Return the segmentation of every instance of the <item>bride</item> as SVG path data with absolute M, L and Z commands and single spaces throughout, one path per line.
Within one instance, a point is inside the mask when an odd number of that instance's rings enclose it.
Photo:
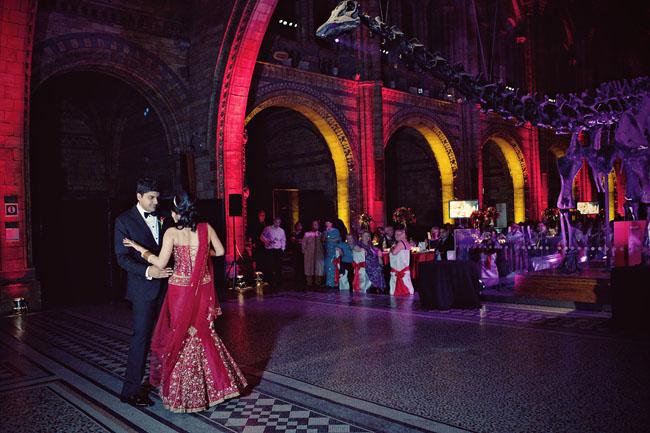
M 174 269 L 151 342 L 150 383 L 159 388 L 164 407 L 173 412 L 195 412 L 204 410 L 225 400 L 239 395 L 247 385 L 245 378 L 213 328 L 213 321 L 222 313 L 214 293 L 213 278 L 210 255 L 222 256 L 224 249 L 215 231 L 208 223 L 196 223 L 197 212 L 195 206 L 186 193 L 174 197 L 172 212 L 176 227 L 167 230 L 164 235 L 160 255 L 156 256 L 132 240 L 125 238 L 123 242 L 125 246 L 135 248 L 149 263 L 163 269 L 174 255 Z

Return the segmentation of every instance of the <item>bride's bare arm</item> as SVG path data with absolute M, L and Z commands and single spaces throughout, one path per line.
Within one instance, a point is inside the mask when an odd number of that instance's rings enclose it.
M 172 230 L 167 230 L 164 235 L 162 247 L 159 255 L 157 256 L 135 242 L 128 239 L 124 239 L 123 242 L 125 246 L 132 247 L 138 251 L 147 262 L 163 270 L 167 265 L 170 259 L 173 249 L 174 241 L 175 237 Z
M 216 233 L 216 232 L 208 223 L 208 232 L 211 244 L 214 249 L 214 253 L 210 254 L 212 255 L 217 256 L 223 256 L 225 252 L 224 248 Z

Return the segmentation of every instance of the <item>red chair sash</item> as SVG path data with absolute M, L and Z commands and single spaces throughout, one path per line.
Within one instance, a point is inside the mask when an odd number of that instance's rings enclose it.
M 354 275 L 353 286 L 353 290 L 356 292 L 360 292 L 360 269 L 366 267 L 366 262 L 353 262 Z
M 391 272 L 393 272 L 396 278 L 396 285 L 394 293 L 395 296 L 399 296 L 410 295 L 410 292 L 407 287 L 403 280 L 406 274 L 409 270 L 408 266 L 400 270 L 394 269 L 396 268 L 391 268 Z

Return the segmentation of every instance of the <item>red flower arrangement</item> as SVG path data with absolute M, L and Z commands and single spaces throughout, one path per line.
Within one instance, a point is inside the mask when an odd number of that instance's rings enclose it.
M 407 224 L 414 223 L 415 221 L 415 215 L 411 208 L 405 207 L 403 206 L 396 209 L 393 213 L 392 218 L 395 223 L 403 228 L 405 228 Z
M 557 227 L 559 223 L 560 214 L 560 210 L 554 207 L 552 208 L 546 208 L 542 213 L 542 221 L 546 226 L 551 227 Z
M 483 228 L 493 226 L 498 218 L 500 214 L 495 207 L 487 207 L 489 208 L 477 210 L 472 212 L 470 216 L 470 222 L 474 228 Z
M 370 225 L 373 220 L 372 216 L 369 215 L 365 213 L 361 213 L 363 214 L 359 215 L 358 222 L 359 226 L 363 229 L 368 230 L 370 229 Z

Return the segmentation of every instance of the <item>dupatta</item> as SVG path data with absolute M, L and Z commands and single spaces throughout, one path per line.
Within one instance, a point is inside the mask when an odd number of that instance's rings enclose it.
M 212 275 L 212 268 L 209 259 L 209 237 L 206 223 L 201 223 L 197 225 L 199 243 L 190 280 L 190 285 L 184 287 L 179 291 L 168 290 L 162 306 L 160 315 L 151 340 L 150 383 L 155 386 L 162 384 L 164 388 L 163 392 L 167 393 L 172 372 L 184 347 L 185 340 L 190 333 L 191 327 L 195 328 L 200 338 L 204 339 L 210 335 L 209 325 L 212 317 L 206 313 L 215 311 L 216 298 L 213 294 L 213 282 L 201 284 L 206 265 Z M 171 313 L 171 296 L 182 296 L 182 306 L 173 319 Z

